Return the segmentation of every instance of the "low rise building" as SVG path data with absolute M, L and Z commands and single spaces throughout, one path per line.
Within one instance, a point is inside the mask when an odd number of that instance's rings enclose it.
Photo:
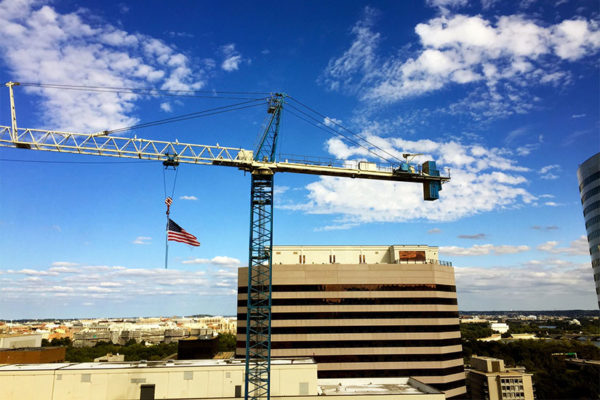
M 21 400 L 25 399 L 46 400 L 103 399 L 192 399 L 209 398 L 215 400 L 241 398 L 244 392 L 244 360 L 202 360 L 155 362 L 52 364 L 0 366 L 0 398 L 4 400 Z M 345 379 L 321 380 L 317 379 L 317 366 L 311 358 L 273 359 L 271 367 L 271 398 L 285 400 L 302 400 L 315 399 L 319 396 L 344 396 L 344 400 L 445 400 L 443 393 L 412 378 Z
M 509 328 L 509 326 L 505 323 L 492 323 L 490 327 L 493 331 L 500 333 L 500 334 L 508 332 Z
M 502 400 L 506 399 L 517 400 L 534 400 L 532 374 L 526 373 L 524 368 L 520 367 L 510 368 L 506 368 L 502 359 L 473 355 L 471 359 L 471 369 L 467 369 L 467 384 L 473 400 Z
M 42 334 L 2 334 L 0 337 L 0 349 L 9 349 L 22 348 L 37 347 L 41 347 Z
M 50 363 L 64 362 L 66 354 L 66 347 L 31 347 L 29 348 L 5 349 L 0 349 L 0 364 L 27 364 Z

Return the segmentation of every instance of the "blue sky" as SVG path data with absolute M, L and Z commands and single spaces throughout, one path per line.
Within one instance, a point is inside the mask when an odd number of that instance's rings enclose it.
M 599 9 L 597 1 L 525 1 L 517 2 L 452 0 L 347 2 L 289 1 L 270 8 L 240 1 L 217 6 L 209 3 L 148 1 L 104 2 L 5 0 L 0 3 L 0 81 L 215 92 L 285 92 L 328 118 L 319 117 L 322 124 L 337 122 L 391 153 L 425 153 L 417 162 L 433 159 L 452 173 L 437 202 L 423 202 L 420 185 L 401 184 L 282 174 L 276 175 L 275 245 L 428 244 L 440 247 L 440 258 L 454 262 L 460 310 L 597 308 L 576 176 L 577 165 L 600 150 L 598 51 L 600 47 Z M 177 179 L 171 218 L 200 239 L 199 249 L 171 242 L 169 269 L 164 271 L 164 202 L 163 173 L 161 163 L 8 149 L 1 149 L 0 162 L 0 318 L 218 314 L 235 314 L 236 268 L 247 264 L 250 179 L 235 168 L 181 165 Z M 118 128 L 239 102 L 232 98 L 140 95 L 134 93 L 92 92 L 22 86 L 15 89 L 18 126 L 84 132 Z M 263 106 L 240 111 L 126 132 L 121 135 L 252 149 L 267 112 Z M 372 159 L 367 151 L 300 120 L 288 102 L 281 128 L 280 153 L 351 160 Z M 0 90 L 0 125 L 10 125 L 7 88 Z M 167 187 L 175 179 L 167 173 Z

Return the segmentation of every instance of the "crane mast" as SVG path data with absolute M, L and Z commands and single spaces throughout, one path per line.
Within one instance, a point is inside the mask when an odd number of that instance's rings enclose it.
M 344 164 L 340 165 L 305 162 L 276 161 L 276 152 L 282 111 L 286 95 L 278 93 L 272 95 L 268 102 L 269 119 L 255 151 L 239 148 L 185 143 L 115 136 L 110 136 L 108 132 L 88 133 L 79 133 L 17 127 L 13 88 L 19 82 L 7 82 L 10 94 L 11 126 L 0 126 L 0 147 L 16 148 L 55 152 L 112 157 L 234 167 L 251 173 L 249 260 L 248 265 L 248 291 L 246 315 L 245 399 L 270 399 L 272 249 L 273 239 L 274 174 L 280 172 L 295 173 L 341 177 L 419 183 L 423 184 L 424 200 L 438 200 L 442 183 L 450 180 L 450 176 L 441 176 L 433 161 L 425 162 L 419 170 L 403 168 L 382 168 L 370 162 L 359 162 L 353 165 Z

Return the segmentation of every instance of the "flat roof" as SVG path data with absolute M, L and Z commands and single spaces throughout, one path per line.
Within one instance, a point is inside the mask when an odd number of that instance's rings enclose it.
M 443 393 L 427 385 L 412 378 L 406 377 L 400 377 L 396 378 L 369 378 L 327 379 L 319 379 L 317 383 L 321 395 L 355 395 L 362 394 L 366 395 L 383 394 L 387 395 L 398 394 L 412 394 L 414 395 L 437 394 Z
M 110 369 L 153 368 L 200 367 L 229 366 L 242 366 L 246 363 L 244 359 L 203 359 L 201 360 L 183 360 L 151 361 L 143 362 L 139 361 L 125 362 L 96 362 L 74 363 L 57 363 L 35 364 L 14 364 L 0 365 L 0 372 L 5 371 L 49 370 L 89 370 Z M 297 357 L 299 358 L 271 359 L 271 365 L 306 365 L 315 364 L 314 359 L 307 357 Z

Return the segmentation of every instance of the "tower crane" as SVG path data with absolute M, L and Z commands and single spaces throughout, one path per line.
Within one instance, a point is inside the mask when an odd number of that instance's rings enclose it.
M 316 164 L 308 162 L 292 162 L 276 160 L 276 152 L 282 111 L 287 95 L 280 93 L 272 94 L 268 100 L 268 122 L 254 151 L 240 148 L 164 141 L 133 137 L 111 136 L 109 132 L 79 133 L 17 127 L 13 88 L 19 82 L 8 82 L 11 114 L 11 126 L 0 126 L 0 147 L 89 155 L 192 164 L 233 167 L 251 173 L 249 258 L 248 265 L 248 288 L 246 317 L 245 399 L 270 398 L 271 302 L 274 184 L 274 175 L 281 172 L 388 181 L 422 183 L 425 201 L 438 200 L 441 184 L 450 180 L 450 176 L 441 176 L 434 161 L 426 161 L 418 171 L 401 168 L 381 169 L 374 163 L 363 161 L 352 167 Z

